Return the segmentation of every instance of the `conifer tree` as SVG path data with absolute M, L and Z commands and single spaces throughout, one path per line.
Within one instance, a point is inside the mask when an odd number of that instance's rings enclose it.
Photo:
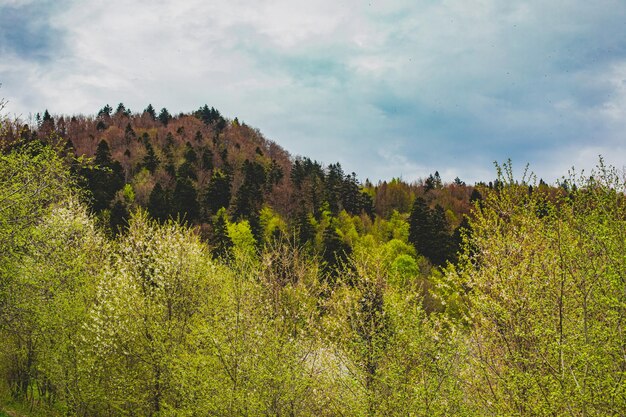
M 152 145 L 147 141 L 146 146 L 147 152 L 143 159 L 143 166 L 147 169 L 154 174 L 160 163 L 160 161 L 156 154 Z
M 211 216 L 216 213 L 221 208 L 228 208 L 230 203 L 231 195 L 231 182 L 230 177 L 217 168 L 213 173 L 203 197 L 203 202 L 207 215 Z
M 172 197 L 175 213 L 181 220 L 185 220 L 190 223 L 195 223 L 199 217 L 199 207 L 197 199 L 197 192 L 190 178 L 186 177 L 177 177 L 176 184 Z
M 163 223 L 169 217 L 170 213 L 170 205 L 171 205 L 168 193 L 163 188 L 160 183 L 157 183 L 152 190 L 150 194 L 148 202 L 147 209 L 150 215 L 155 219 Z
M 226 259 L 230 257 L 233 243 L 228 234 L 227 225 L 227 215 L 225 207 L 218 210 L 218 211 L 213 220 L 213 227 L 209 242 L 212 248 L 213 257 L 217 258 Z
M 429 246 L 431 245 L 432 231 L 430 210 L 425 201 L 422 197 L 417 197 L 414 202 L 409 218 L 409 242 L 415 246 L 417 252 L 425 256 L 429 253 Z

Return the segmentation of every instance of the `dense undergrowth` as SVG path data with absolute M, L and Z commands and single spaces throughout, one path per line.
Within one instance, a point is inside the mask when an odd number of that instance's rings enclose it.
M 0 156 L 0 373 L 3 395 L 28 413 L 86 416 L 306 415 L 421 416 L 527 416 L 532 415 L 617 416 L 626 414 L 626 345 L 623 324 L 626 317 L 626 210 L 623 179 L 613 170 L 602 165 L 589 177 L 569 178 L 560 188 L 538 187 L 528 177 L 515 181 L 509 163 L 499 168 L 499 186 L 483 189 L 483 199 L 475 203 L 456 263 L 435 267 L 410 244 L 408 219 L 397 216 L 366 230 L 355 227 L 359 216 L 342 215 L 347 229 L 333 228 L 351 243 L 349 252 L 329 266 L 322 255 L 286 235 L 270 235 L 260 244 L 247 221 L 223 221 L 231 243 L 221 256 L 216 256 L 214 243 L 204 240 L 200 230 L 171 220 L 158 222 L 139 207 L 131 213 L 123 232 L 111 236 L 91 212 L 66 161 L 48 146 L 32 144 L 16 147 Z

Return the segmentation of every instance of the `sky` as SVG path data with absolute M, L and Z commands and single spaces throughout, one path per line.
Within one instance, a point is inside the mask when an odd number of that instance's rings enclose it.
M 216 108 L 225 116 L 250 124 L 294 155 L 304 155 L 325 163 L 340 162 L 345 172 L 356 172 L 360 180 L 387 180 L 397 176 L 412 182 L 437 171 L 446 182 L 458 177 L 469 183 L 495 178 L 494 162 L 511 159 L 516 173 L 521 176 L 525 166 L 547 182 L 554 183 L 571 169 L 590 171 L 601 157 L 621 170 L 626 163 L 626 0 L 620 0 L 505 0 L 307 0 L 132 0 L 58 0 L 52 1 L 0 0 L 0 97 L 8 101 L 3 113 L 27 119 L 47 109 L 53 114 L 95 114 L 107 103 L 114 107 L 121 102 L 136 113 L 151 104 L 158 110 L 165 107 L 173 114 L 190 112 L 205 104 Z

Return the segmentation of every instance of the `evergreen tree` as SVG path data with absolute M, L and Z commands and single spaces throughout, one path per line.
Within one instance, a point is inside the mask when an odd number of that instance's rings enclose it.
M 213 226 L 211 235 L 208 243 L 211 245 L 214 258 L 228 259 L 230 257 L 233 245 L 232 241 L 228 234 L 227 225 L 227 215 L 225 207 L 218 210 L 218 211 L 213 220 Z
M 176 176 L 188 178 L 193 180 L 197 180 L 197 176 L 195 172 L 195 170 L 193 166 L 190 162 L 186 161 L 184 161 L 179 167 L 176 172 Z
M 207 147 L 203 147 L 201 158 L 201 166 L 203 170 L 209 171 L 213 170 L 214 166 L 213 159 L 214 156 L 212 151 Z
M 337 215 L 342 208 L 342 196 L 344 189 L 344 173 L 340 164 L 336 163 L 337 164 L 330 164 L 327 169 L 327 173 L 324 184 L 325 188 L 324 198 L 328 203 L 330 211 L 333 215 Z
M 347 262 L 352 251 L 350 246 L 343 241 L 337 229 L 337 220 L 333 217 L 328 227 L 324 230 L 323 237 L 322 268 L 330 280 L 329 283 L 332 285 L 340 270 Z
M 110 210 L 109 225 L 110 229 L 114 234 L 118 234 L 122 232 L 124 228 L 128 227 L 128 220 L 130 216 L 129 210 L 124 202 L 118 199 L 112 206 Z
M 300 210 L 296 216 L 295 223 L 295 230 L 299 245 L 302 246 L 306 245 L 309 242 L 315 237 L 315 230 L 312 223 L 308 213 L 304 210 Z
M 203 197 L 203 204 L 206 210 L 207 215 L 210 216 L 216 213 L 221 208 L 228 208 L 230 203 L 231 195 L 231 178 L 218 168 L 213 173 Z
M 143 166 L 147 169 L 154 174 L 160 163 L 160 161 L 156 154 L 152 145 L 148 142 L 146 144 L 146 148 L 147 152 L 143 159 Z
M 167 126 L 172 117 L 166 108 L 162 108 L 159 114 L 158 119 L 164 126 Z
M 431 242 L 427 255 L 433 264 L 438 265 L 443 265 L 448 260 L 453 256 L 452 249 L 453 251 L 449 227 L 444 210 L 438 203 L 431 213 L 431 229 L 432 233 Z
M 197 200 L 197 192 L 191 180 L 187 177 L 178 177 L 176 183 L 172 198 L 175 213 L 181 220 L 185 220 L 191 224 L 195 223 L 199 217 L 199 206 Z
M 265 183 L 266 179 L 265 171 L 262 165 L 256 162 L 251 162 L 245 159 L 242 169 L 244 177 L 243 183 L 237 191 L 235 199 L 235 206 L 234 215 L 236 219 L 249 219 L 254 215 L 258 215 L 263 203 L 263 197 L 262 188 Z
M 171 203 L 170 202 L 169 196 L 166 190 L 165 191 L 159 182 L 153 188 L 150 194 L 148 202 L 147 209 L 150 215 L 155 219 L 161 222 L 163 222 L 168 219 L 171 211 L 170 208 Z
M 113 162 L 108 144 L 105 140 L 101 140 L 97 148 L 94 160 L 96 166 L 90 169 L 85 169 L 81 172 L 87 181 L 87 187 L 92 194 L 92 207 L 94 211 L 98 212 L 108 207 L 115 194 L 124 184 L 124 178 L 123 169 L 118 161 Z
M 97 117 L 100 118 L 110 118 L 111 114 L 113 110 L 111 106 L 107 104 L 100 110 L 99 111 Z
M 409 242 L 413 244 L 417 251 L 419 253 L 425 256 L 430 253 L 429 251 L 433 234 L 431 222 L 430 210 L 425 201 L 422 197 L 417 197 L 414 202 L 409 218 Z
M 156 112 L 152 104 L 149 104 L 145 110 L 144 109 L 144 113 L 149 115 L 153 121 L 157 119 Z
M 184 157 L 186 161 L 192 164 L 196 163 L 198 159 L 197 154 L 193 148 L 193 147 L 190 142 L 186 142 L 185 147 Z

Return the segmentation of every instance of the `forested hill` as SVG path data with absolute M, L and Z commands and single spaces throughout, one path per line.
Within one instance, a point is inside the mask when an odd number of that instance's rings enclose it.
M 206 106 L 190 115 L 170 116 L 167 111 L 130 114 L 121 105 L 115 113 L 107 106 L 95 117 L 52 117 L 46 111 L 33 128 L 0 118 L 0 415 L 102 417 L 133 416 L 352 416 L 375 417 L 400 416 L 626 416 L 626 238 L 626 185 L 623 174 L 602 164 L 588 177 L 571 177 L 556 188 L 515 177 L 510 163 L 497 167 L 497 183 L 472 187 L 459 180 L 445 185 L 436 173 L 412 185 L 399 180 L 364 185 L 337 164 L 325 166 L 304 157 L 293 157 L 253 129 Z
M 260 131 L 234 119 L 229 121 L 216 109 L 206 105 L 189 114 L 172 115 L 164 107 L 158 114 L 151 104 L 141 113 L 131 113 L 121 102 L 115 110 L 107 104 L 94 116 L 51 116 L 48 110 L 36 117 L 36 127 L 22 126 L 19 135 L 23 140 L 60 141 L 66 151 L 90 158 L 88 164 L 75 168 L 93 210 L 114 233 L 123 230 L 132 211 L 138 207 L 144 207 L 152 217 L 161 221 L 171 218 L 199 226 L 203 236 L 217 247 L 228 245 L 218 231 L 228 222 L 247 221 L 256 242 L 261 245 L 278 236 L 295 238 L 300 245 L 308 244 L 319 253 L 325 253 L 324 238 L 334 240 L 341 252 L 349 251 L 354 242 L 347 235 L 352 223 L 356 224 L 356 234 L 364 235 L 376 222 L 389 221 L 394 215 L 406 221 L 417 197 L 418 204 L 415 221 L 420 223 L 410 237 L 417 250 L 438 265 L 453 257 L 459 240 L 453 233 L 470 209 L 470 199 L 473 189 L 457 179 L 452 184 L 443 184 L 437 172 L 424 180 L 410 184 L 398 179 L 388 182 L 362 184 L 355 173 L 346 174 L 339 163 L 325 165 L 305 157 L 294 157 L 273 141 L 266 139 Z

